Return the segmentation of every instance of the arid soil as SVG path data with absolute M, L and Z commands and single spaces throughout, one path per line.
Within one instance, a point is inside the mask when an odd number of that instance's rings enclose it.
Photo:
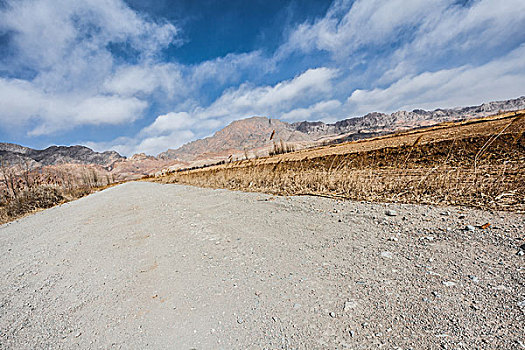
M 525 349 L 525 256 L 518 254 L 525 241 L 525 222 L 523 214 L 444 207 L 341 201 L 316 197 L 286 197 L 140 182 L 133 182 L 111 188 L 0 227 L 0 267 L 3 278 L 0 284 L 0 349 L 7 349 L 344 349 Z

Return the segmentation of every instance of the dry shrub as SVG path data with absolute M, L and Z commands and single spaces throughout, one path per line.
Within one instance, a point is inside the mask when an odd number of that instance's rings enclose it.
M 17 198 L 10 200 L 4 208 L 5 214 L 9 217 L 15 218 L 36 210 L 41 209 L 49 208 L 58 204 L 64 200 L 64 196 L 59 188 L 55 186 L 39 186 L 24 190 Z
M 14 220 L 37 210 L 49 208 L 61 203 L 77 199 L 96 191 L 112 185 L 114 179 L 108 176 L 102 178 L 94 168 L 87 168 L 80 172 L 76 171 L 65 166 L 61 168 L 48 168 L 33 170 L 27 170 L 18 165 L 9 166 L 5 164 L 0 164 L 0 224 Z

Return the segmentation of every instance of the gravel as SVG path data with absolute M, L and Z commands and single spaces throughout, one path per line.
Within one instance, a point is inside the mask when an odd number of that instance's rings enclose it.
M 339 201 L 316 197 L 276 197 L 268 195 L 136 182 L 118 186 L 0 227 L 0 267 L 3 279 L 0 285 L 0 349 L 138 348 L 143 349 L 237 349 L 256 348 L 279 349 L 429 349 L 433 348 L 512 349 L 519 347 L 524 338 L 525 311 L 524 258 L 516 254 L 516 248 L 523 244 L 524 218 L 522 214 L 473 210 L 462 208 Z M 465 231 L 465 221 L 474 225 L 493 224 L 487 230 Z M 388 209 L 398 213 L 384 221 L 379 220 Z M 452 282 L 456 285 L 449 287 L 442 282 Z

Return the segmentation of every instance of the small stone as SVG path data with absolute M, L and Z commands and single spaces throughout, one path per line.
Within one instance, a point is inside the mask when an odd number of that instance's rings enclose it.
M 479 282 L 479 278 L 475 276 L 471 275 L 467 276 L 475 283 L 478 283 Z
M 502 285 L 497 285 L 499 286 L 494 286 L 493 289 L 500 291 L 512 291 L 512 288 Z
M 398 241 L 398 238 L 396 237 L 391 237 L 387 240 L 391 241 L 396 242 Z
M 355 332 L 352 330 L 350 330 L 349 333 L 351 337 L 354 337 L 355 336 Z
M 77 332 L 75 335 L 75 338 L 81 337 L 79 336 L 83 333 L 80 332 Z
M 337 315 L 333 312 L 330 312 L 329 315 L 330 317 L 335 318 L 336 316 Z
M 386 210 L 385 213 L 388 216 L 396 216 L 399 214 L 394 210 L 388 209 L 390 210 Z
M 295 303 L 293 306 L 294 309 L 298 309 L 301 308 L 301 304 Z
M 244 319 L 242 318 L 238 318 L 237 321 L 238 324 L 240 324 L 244 323 Z
M 525 251 L 521 250 L 519 250 L 517 254 L 519 256 L 524 256 L 525 255 Z
M 452 287 L 456 285 L 456 283 L 451 281 L 443 281 L 442 284 L 448 287 Z
M 356 308 L 358 305 L 357 301 L 353 300 L 349 300 L 345 302 L 343 310 L 345 312 L 347 312 L 351 310 Z
M 381 257 L 389 259 L 392 259 L 393 256 L 391 252 L 386 251 L 382 251 L 384 252 L 381 252 Z
M 476 228 L 475 227 L 471 225 L 467 225 L 465 228 L 466 231 L 475 231 Z

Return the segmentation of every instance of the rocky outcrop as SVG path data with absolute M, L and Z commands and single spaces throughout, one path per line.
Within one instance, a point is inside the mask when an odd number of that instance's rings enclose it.
M 10 143 L 0 143 L 0 162 L 11 164 L 26 163 L 32 168 L 44 166 L 63 164 L 90 164 L 99 165 L 105 168 L 110 168 L 117 161 L 126 159 L 115 151 L 108 151 L 100 153 L 96 152 L 89 148 L 84 146 L 52 146 L 42 150 L 33 149 Z
M 307 122 L 307 121 L 291 124 L 297 130 L 315 137 L 337 134 L 360 133 L 364 130 L 371 132 L 390 132 L 405 128 L 411 128 L 436 124 L 443 122 L 481 117 L 506 111 L 511 111 L 525 109 L 525 96 L 516 99 L 486 103 L 478 106 L 449 109 L 438 109 L 431 111 L 427 111 L 419 109 L 411 111 L 400 111 L 388 114 L 373 112 L 361 117 L 351 118 L 339 121 L 333 124 L 327 124 L 320 122 Z

